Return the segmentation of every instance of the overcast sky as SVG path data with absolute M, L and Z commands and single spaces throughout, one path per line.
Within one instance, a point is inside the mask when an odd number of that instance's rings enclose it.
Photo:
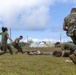
M 10 28 L 11 30 L 11 36 L 13 40 L 21 35 L 23 35 L 23 40 L 26 40 L 28 35 L 28 38 L 35 40 L 50 40 L 54 42 L 54 41 L 58 41 L 60 40 L 60 36 L 61 36 L 61 40 L 64 41 L 71 41 L 70 37 L 66 36 L 66 32 L 64 31 L 63 31 L 62 27 L 64 20 L 65 16 L 67 16 L 70 12 L 70 10 L 74 7 L 76 7 L 76 0 L 0 0 L 0 28 L 3 26 L 8 27 L 9 32 L 8 30 L 9 36 L 10 34 Z M 1 32 L 1 29 L 0 30 Z

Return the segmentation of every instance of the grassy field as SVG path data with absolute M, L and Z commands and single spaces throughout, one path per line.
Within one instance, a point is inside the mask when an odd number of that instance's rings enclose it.
M 64 58 L 60 57 L 54 57 L 51 55 L 34 55 L 20 54 L 22 53 L 15 54 L 15 53 L 12 55 L 9 54 L 11 53 L 7 53 L 5 54 L 0 56 L 0 75 L 76 75 L 76 65 L 71 62 L 68 63 L 64 61 L 67 59 L 69 59 L 68 57 L 66 58 L 62 57 Z M 55 50 L 61 50 L 58 48 L 35 48 L 38 49 L 42 51 L 44 51 L 53 52 Z M 26 50 L 30 50 L 35 49 L 33 48 L 23 48 Z

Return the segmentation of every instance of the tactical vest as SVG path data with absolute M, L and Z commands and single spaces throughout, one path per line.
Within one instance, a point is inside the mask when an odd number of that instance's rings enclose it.
M 68 36 L 74 36 L 75 35 L 76 37 L 76 13 L 72 13 L 68 15 L 65 19 L 65 21 L 67 25 L 68 30 L 67 33 Z

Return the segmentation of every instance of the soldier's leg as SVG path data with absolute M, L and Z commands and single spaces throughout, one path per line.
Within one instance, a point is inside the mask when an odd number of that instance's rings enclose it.
M 71 60 L 72 60 L 75 65 L 76 63 L 76 51 L 75 49 L 74 53 L 69 56 Z
M 2 44 L 0 48 L 1 50 L 0 51 L 0 55 L 5 54 L 5 52 L 3 50 Z
M 37 52 L 37 50 L 25 50 L 26 53 L 33 52 Z
M 18 50 L 17 51 L 16 53 L 21 52 L 23 53 L 21 46 L 18 45 L 14 47 Z
M 1 49 L 3 52 L 3 47 L 1 45 Z
M 2 44 L 2 48 L 5 53 L 7 52 L 7 44 Z
M 18 52 L 20 52 L 24 53 L 21 46 L 18 46 Z
M 51 55 L 51 53 L 49 52 L 42 52 L 39 54 L 44 55 Z
M 74 44 L 76 45 L 76 36 L 71 36 L 71 38 Z
M 13 53 L 12 49 L 10 45 L 7 45 L 8 51 L 9 49 L 10 54 L 14 54 Z
M 18 45 L 14 44 L 13 47 L 17 49 L 16 54 L 18 53 Z
M 72 53 L 76 50 L 73 49 L 73 45 L 70 49 L 69 55 L 74 54 Z

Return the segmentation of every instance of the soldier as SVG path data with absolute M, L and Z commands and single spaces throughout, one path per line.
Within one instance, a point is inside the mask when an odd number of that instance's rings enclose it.
M 61 57 L 64 57 L 64 55 L 67 52 L 67 50 L 70 50 L 68 51 L 70 56 L 74 52 L 76 48 L 76 45 L 72 43 L 66 43 L 66 42 L 64 43 L 57 42 L 55 43 L 55 47 L 61 47 L 62 53 Z M 70 52 L 69 52 L 70 51 Z
M 62 58 L 64 56 L 65 52 L 65 50 L 70 50 L 69 56 L 70 58 L 74 63 L 75 65 L 76 63 L 76 45 L 74 44 L 68 43 L 60 44 L 60 42 L 58 42 L 54 45 L 57 47 L 61 47 L 62 51 Z
M 13 41 L 9 36 L 8 32 L 7 34 L 8 30 L 6 27 L 2 27 L 2 33 L 1 31 L 0 35 L 2 35 L 1 48 L 4 52 L 5 54 L 7 51 L 7 47 L 11 55 L 12 53 L 13 55 L 13 52 L 10 45 L 8 44 L 7 43 L 8 38 L 9 40 Z
M 25 50 L 24 52 L 28 54 L 31 52 L 37 52 L 37 50 L 35 49 L 33 50 Z
M 67 36 L 71 37 L 72 40 L 75 45 L 76 43 L 76 8 L 72 8 L 71 11 L 71 13 L 67 16 L 64 18 L 63 29 L 64 30 L 66 31 Z
M 16 54 L 19 52 L 24 53 L 22 50 L 21 46 L 20 45 L 20 41 L 23 37 L 24 36 L 20 36 L 14 40 L 13 44 L 14 48 L 18 49 L 17 50 Z
M 71 60 L 72 60 L 75 65 L 76 63 L 76 48 L 75 51 L 69 56 Z
M 26 54 L 31 55 L 51 55 L 51 53 L 49 52 L 40 52 L 40 50 L 34 50 L 36 51 L 31 51 Z
M 56 57 L 61 57 L 62 55 L 62 51 L 56 50 L 51 54 Z M 65 52 L 63 56 L 64 57 L 69 57 L 69 52 Z

